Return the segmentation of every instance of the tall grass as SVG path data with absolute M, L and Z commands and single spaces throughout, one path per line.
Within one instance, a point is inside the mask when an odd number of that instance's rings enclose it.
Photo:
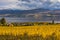
M 36 34 L 43 35 L 45 38 L 46 35 L 50 35 L 55 32 L 57 34 L 55 35 L 60 35 L 60 25 L 43 25 L 39 26 L 25 26 L 19 27 L 21 26 L 17 27 L 19 26 L 11 27 L 0 26 L 0 35 L 2 35 L 3 33 L 3 35 L 7 34 L 11 35 L 9 34 L 17 35 L 24 34 L 26 31 L 28 35 L 32 35 Z
M 29 35 L 26 33 L 22 34 L 24 35 L 15 35 L 17 36 L 11 35 L 0 35 L 0 40 L 60 40 L 60 35 L 59 37 L 55 35 L 57 34 L 53 33 L 51 34 L 53 35 L 48 35 L 45 37 L 44 37 L 41 35 L 37 34 L 33 35 Z

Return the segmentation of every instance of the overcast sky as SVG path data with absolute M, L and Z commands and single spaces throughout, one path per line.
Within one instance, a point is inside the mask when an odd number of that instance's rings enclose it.
M 27 10 L 40 8 L 60 8 L 60 0 L 0 0 L 0 10 L 5 9 L 14 9 Z

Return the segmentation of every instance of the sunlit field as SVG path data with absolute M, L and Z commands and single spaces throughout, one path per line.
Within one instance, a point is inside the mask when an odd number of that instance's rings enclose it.
M 56 33 L 57 36 L 60 35 L 60 25 L 38 25 L 40 26 L 36 25 L 37 26 L 21 26 L 23 27 L 19 26 L 12 27 L 8 26 L 10 27 L 0 26 L 0 35 L 7 35 L 5 34 L 9 35 L 13 34 L 11 35 L 18 35 L 22 34 L 22 36 L 25 32 L 26 33 L 29 35 L 33 35 L 38 34 L 43 36 L 44 37 L 48 35 L 51 35 L 52 33 Z

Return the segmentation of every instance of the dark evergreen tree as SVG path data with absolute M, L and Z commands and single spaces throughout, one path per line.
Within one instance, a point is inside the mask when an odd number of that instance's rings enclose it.
M 6 21 L 5 18 L 2 18 L 0 21 L 2 25 L 6 25 Z

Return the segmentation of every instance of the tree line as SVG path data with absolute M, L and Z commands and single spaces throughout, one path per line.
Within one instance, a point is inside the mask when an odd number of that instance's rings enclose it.
M 1 18 L 0 21 L 0 25 L 5 26 L 29 26 L 40 25 L 51 25 L 56 24 L 60 24 L 60 23 L 54 23 L 54 20 L 52 20 L 52 23 L 48 22 L 19 22 L 7 23 L 6 19 L 5 18 Z

